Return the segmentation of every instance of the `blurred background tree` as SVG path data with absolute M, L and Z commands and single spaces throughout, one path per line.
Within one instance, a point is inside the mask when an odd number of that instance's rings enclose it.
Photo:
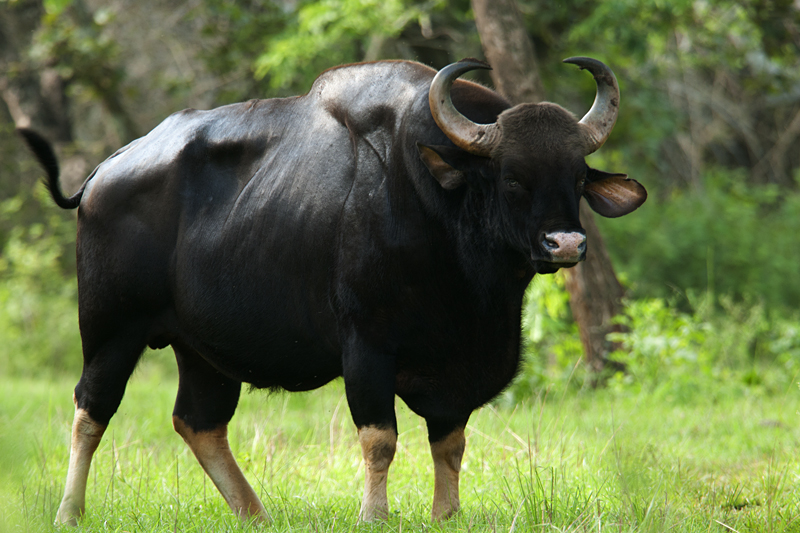
M 764 323 L 741 357 L 753 357 L 776 330 L 784 341 L 797 320 L 800 217 L 800 8 L 792 0 L 659 0 L 569 0 L 555 4 L 541 0 L 517 0 L 527 38 L 533 43 L 542 93 L 581 116 L 591 104 L 595 89 L 592 79 L 561 64 L 562 58 L 579 55 L 594 56 L 613 67 L 622 89 L 621 115 L 610 141 L 588 161 L 594 167 L 627 173 L 647 186 L 651 196 L 644 207 L 621 221 L 596 219 L 632 307 L 642 312 L 658 306 L 632 305 L 652 298 L 667 302 L 667 308 L 702 322 L 719 315 L 737 321 L 736 305 L 758 310 Z M 438 68 L 466 56 L 484 57 L 470 0 L 195 0 L 179 4 L 162 0 L 0 0 L 0 338 L 0 372 L 73 371 L 81 366 L 74 300 L 74 215 L 52 207 L 35 182 L 42 173 L 13 132 L 15 126 L 33 126 L 55 141 L 61 158 L 67 191 L 76 189 L 92 168 L 120 146 L 151 129 L 170 113 L 186 107 L 207 108 L 245 99 L 303 94 L 321 70 L 346 62 L 392 58 L 414 59 Z M 569 368 L 581 351 L 569 310 L 558 303 L 565 279 L 559 275 L 535 279 L 526 320 L 532 366 L 543 380 Z M 774 343 L 785 359 L 794 345 L 791 340 Z M 491 86 L 491 75 L 477 72 L 472 78 Z

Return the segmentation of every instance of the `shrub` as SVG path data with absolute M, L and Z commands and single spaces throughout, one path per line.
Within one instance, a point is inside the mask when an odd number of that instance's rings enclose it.
M 8 234 L 0 256 L 0 339 L 0 373 L 26 375 L 57 372 L 65 370 L 79 370 L 81 363 L 77 308 L 77 285 L 72 268 L 73 260 L 67 254 L 74 255 L 74 221 L 57 211 L 51 211 L 49 215 L 43 216 L 43 222 L 12 228 Z M 32 198 L 15 197 L 0 203 L 0 212 L 7 216 L 12 215 L 27 201 L 37 201 Z M 44 188 L 39 188 L 38 202 L 46 201 Z
M 617 269 L 634 281 L 629 296 L 666 298 L 692 290 L 729 295 L 737 301 L 758 299 L 768 308 L 792 309 L 800 299 L 800 285 L 796 280 L 797 266 L 800 262 L 800 249 L 796 237 L 800 232 L 800 191 L 767 186 L 747 185 L 743 172 L 717 171 L 706 176 L 702 190 L 672 190 L 659 197 L 658 191 L 650 196 L 647 204 L 620 223 L 599 220 L 604 237 Z
M 625 370 L 608 377 L 607 386 L 619 393 L 643 393 L 654 394 L 669 401 L 686 402 L 704 399 L 713 400 L 721 394 L 770 394 L 783 392 L 797 382 L 800 375 L 800 316 L 776 312 L 769 313 L 763 304 L 751 298 L 739 300 L 731 296 L 714 297 L 710 292 L 699 294 L 689 291 L 682 299 L 644 298 L 626 301 L 623 313 L 614 320 L 624 327 L 624 332 L 608 334 L 610 339 L 619 343 L 620 349 L 610 354 L 610 359 L 625 364 Z M 570 316 L 567 293 L 563 290 L 564 273 L 552 276 L 537 277 L 527 292 L 523 320 L 524 361 L 521 374 L 503 395 L 501 402 L 512 403 L 555 387 L 574 391 L 584 388 L 590 379 L 582 363 L 583 352 L 576 326 Z
M 706 395 L 708 391 L 736 393 L 781 393 L 796 380 L 800 367 L 800 339 L 797 335 L 800 317 L 769 316 L 761 304 L 748 301 L 737 302 L 731 297 L 719 298 L 719 309 L 715 309 L 711 296 L 693 297 L 689 294 L 688 301 L 689 312 L 682 311 L 672 302 L 657 298 L 627 302 L 624 314 L 616 319 L 628 330 L 623 333 L 613 333 L 608 336 L 621 344 L 621 349 L 611 354 L 611 358 L 625 363 L 627 372 L 615 375 L 610 382 L 612 387 L 652 393 L 677 401 L 690 401 Z
M 536 393 L 555 383 L 568 383 L 578 387 L 582 386 L 585 377 L 584 368 L 582 364 L 583 349 L 577 327 L 573 320 L 569 307 L 569 296 L 565 289 L 565 273 L 559 272 L 553 275 L 536 276 L 526 291 L 522 323 L 523 361 L 521 373 L 503 395 L 502 401 L 512 403 Z

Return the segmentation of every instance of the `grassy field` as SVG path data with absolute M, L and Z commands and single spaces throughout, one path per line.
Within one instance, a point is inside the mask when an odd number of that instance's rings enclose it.
M 800 463 L 798 459 L 800 392 L 795 385 L 780 394 L 724 394 L 724 385 L 713 394 L 696 393 L 690 403 L 672 397 L 602 391 L 562 392 L 553 390 L 513 407 L 489 406 L 475 413 L 467 429 L 467 449 L 462 475 L 462 512 L 444 524 L 432 524 L 429 517 L 433 478 L 424 422 L 398 401 L 399 443 L 389 482 L 391 516 L 387 524 L 360 526 L 356 524 L 363 478 L 359 447 L 340 381 L 312 393 L 268 395 L 262 392 L 244 393 L 229 432 L 234 452 L 273 519 L 268 531 L 718 531 L 800 531 Z M 171 409 L 177 387 L 176 377 L 158 365 L 145 364 L 136 374 L 94 460 L 89 482 L 83 531 L 223 531 L 260 529 L 240 526 L 171 425 Z M 61 496 L 67 465 L 73 379 L 58 382 L 1 378 L 0 383 L 0 528 L 4 531 L 44 531 L 56 529 L 51 524 Z

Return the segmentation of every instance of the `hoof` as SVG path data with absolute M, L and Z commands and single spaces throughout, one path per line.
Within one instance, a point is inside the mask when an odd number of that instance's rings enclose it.
M 62 503 L 59 508 L 54 523 L 57 526 L 66 526 L 77 527 L 78 523 L 78 519 L 82 516 L 83 512 L 78 506 Z
M 452 507 L 448 506 L 448 507 L 437 509 L 432 509 L 432 520 L 435 522 L 440 522 L 446 520 L 450 518 L 460 511 L 460 506 Z
M 388 506 L 385 508 L 378 507 L 368 508 L 362 508 L 359 514 L 358 524 L 367 523 L 384 522 L 388 520 L 389 515 Z

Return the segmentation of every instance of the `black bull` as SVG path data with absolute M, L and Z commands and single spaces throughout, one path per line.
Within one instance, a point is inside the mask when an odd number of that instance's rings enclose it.
M 386 476 L 396 448 L 395 394 L 427 422 L 434 466 L 433 518 L 447 517 L 459 509 L 458 477 L 465 444 L 464 428 L 472 411 L 494 398 L 514 377 L 520 363 L 520 315 L 524 290 L 536 273 L 550 273 L 584 259 L 586 243 L 577 213 L 581 196 L 603 216 L 621 216 L 637 208 L 647 195 L 636 181 L 587 168 L 583 158 L 604 143 L 616 119 L 620 95 L 612 72 L 603 64 L 585 57 L 567 60 L 593 72 L 599 89 L 594 106 L 580 122 L 557 104 L 526 104 L 514 107 L 490 89 L 456 79 L 463 72 L 486 65 L 470 59 L 450 66 L 439 73 L 413 62 L 382 62 L 341 67 L 323 73 L 304 97 L 250 101 L 207 111 L 188 110 L 173 115 L 144 137 L 119 150 L 97 168 L 72 198 L 61 194 L 56 160 L 48 143 L 29 130 L 20 131 L 47 170 L 51 196 L 61 208 L 79 208 L 77 249 L 80 322 L 85 366 L 74 393 L 75 413 L 69 471 L 56 521 L 75 524 L 85 508 L 85 489 L 91 459 L 144 348 L 173 346 L 181 377 L 172 422 L 231 507 L 241 517 L 267 518 L 267 513 L 235 462 L 225 436 L 244 381 L 260 388 L 312 390 L 341 375 L 365 460 L 366 480 L 361 520 L 387 517 Z

